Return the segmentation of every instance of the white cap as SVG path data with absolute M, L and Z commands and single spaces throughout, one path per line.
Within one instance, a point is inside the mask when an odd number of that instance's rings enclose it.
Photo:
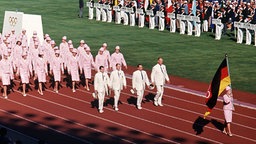
M 83 40 L 81 40 L 80 43 L 85 43 L 85 41 Z
M 65 36 L 63 36 L 62 39 L 65 40 L 68 38 Z
M 102 47 L 103 45 L 103 47 L 107 47 L 107 43 L 103 43 Z
M 102 47 L 98 50 L 100 51 L 104 51 L 104 48 Z
M 229 86 L 228 85 L 225 89 L 226 91 L 231 90 L 231 87 Z
M 120 50 L 120 46 L 117 46 L 114 48 Z

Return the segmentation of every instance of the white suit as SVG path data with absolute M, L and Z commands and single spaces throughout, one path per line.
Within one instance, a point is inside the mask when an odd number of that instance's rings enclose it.
M 137 71 L 133 72 L 132 79 L 132 87 L 135 91 L 136 89 L 137 95 L 137 106 L 138 108 L 141 107 L 141 103 L 143 98 L 145 88 L 145 84 L 149 86 L 150 84 L 147 74 L 144 70 L 135 70 Z
M 94 8 L 92 3 L 91 1 L 89 8 L 89 12 L 88 10 L 89 14 L 89 18 L 88 19 L 92 20 L 93 18 L 93 14 Z
M 103 110 L 103 105 L 105 94 L 108 90 L 109 81 L 109 77 L 108 77 L 107 73 L 97 72 L 94 78 L 94 87 L 95 91 L 97 91 L 98 98 L 99 104 L 98 110 L 99 108 L 99 110 Z
M 169 78 L 167 73 L 166 66 L 162 64 L 163 65 L 157 64 L 152 68 L 151 79 L 152 83 L 155 83 L 157 89 L 157 93 L 154 99 L 155 106 L 156 105 L 162 105 L 162 101 L 163 91 L 164 91 L 163 87 L 165 83 L 165 79 L 167 81 L 169 81 Z
M 118 103 L 121 91 L 123 88 L 123 86 L 126 86 L 126 79 L 123 71 L 121 70 L 115 70 L 111 72 L 110 77 L 110 85 L 111 87 L 114 91 L 115 96 L 114 97 L 114 107 L 116 108 L 118 107 Z
M 171 23 L 170 28 L 170 32 L 175 33 L 176 29 L 176 19 L 175 18 L 171 18 L 170 23 Z
M 237 43 L 241 43 L 240 44 L 243 42 L 243 32 L 241 28 L 238 28 L 237 31 Z
M 251 37 L 252 37 L 249 29 L 246 29 L 246 45 L 251 45 Z

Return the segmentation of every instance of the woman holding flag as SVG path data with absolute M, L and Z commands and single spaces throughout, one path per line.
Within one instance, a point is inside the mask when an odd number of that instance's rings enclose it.
M 232 137 L 231 129 L 232 115 L 232 111 L 234 110 L 233 101 L 233 97 L 232 90 L 230 86 L 227 86 L 226 89 L 226 93 L 223 97 L 223 107 L 225 119 L 224 128 L 223 133 L 228 135 L 228 136 Z

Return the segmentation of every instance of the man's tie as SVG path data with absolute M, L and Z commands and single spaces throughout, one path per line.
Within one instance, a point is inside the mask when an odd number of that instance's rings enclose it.
M 140 71 L 141 73 L 142 80 L 143 80 L 143 76 L 142 71 Z

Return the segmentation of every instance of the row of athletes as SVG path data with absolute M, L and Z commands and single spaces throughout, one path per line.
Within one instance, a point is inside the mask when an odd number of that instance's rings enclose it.
M 142 109 L 141 103 L 144 95 L 144 91 L 146 87 L 147 84 L 148 88 L 153 89 L 155 86 L 157 91 L 154 100 L 154 105 L 157 106 L 163 106 L 162 101 L 163 94 L 164 90 L 164 86 L 165 82 L 169 83 L 170 82 L 169 77 L 167 73 L 166 67 L 163 63 L 163 58 L 159 57 L 155 66 L 153 66 L 151 74 L 151 84 L 148 77 L 146 71 L 143 70 L 143 68 L 142 64 L 138 64 L 137 66 L 137 70 L 133 72 L 132 77 L 132 86 L 131 93 L 135 94 L 135 92 L 137 96 L 137 100 L 136 104 L 138 109 Z M 113 90 L 114 92 L 114 103 L 113 108 L 117 111 L 119 110 L 118 106 L 118 102 L 120 97 L 120 94 L 124 87 L 126 89 L 127 84 L 126 83 L 126 77 L 124 73 L 121 69 L 121 66 L 118 62 L 116 65 L 116 70 L 115 70 L 110 73 L 110 77 L 109 78 L 108 73 L 104 72 L 104 66 L 99 66 L 99 71 L 95 74 L 94 81 L 94 87 L 95 93 L 93 93 L 93 97 L 98 99 L 98 107 L 99 113 L 103 113 L 103 106 L 104 100 L 106 93 L 107 95 L 109 94 L 109 90 Z
M 39 80 L 39 87 L 38 92 L 43 95 L 42 87 L 42 83 L 46 82 L 46 76 L 49 74 L 54 75 L 54 79 L 59 82 L 60 80 L 61 73 L 70 74 L 72 79 L 72 89 L 75 93 L 75 87 L 76 81 L 79 81 L 79 72 L 84 74 L 86 86 L 85 84 L 85 88 L 89 91 L 89 86 L 88 81 L 91 77 L 91 70 L 94 69 L 98 70 L 98 66 L 104 66 L 106 71 L 116 70 L 115 69 L 116 62 L 122 65 L 127 68 L 126 62 L 123 55 L 120 51 L 120 47 L 118 46 L 115 47 L 115 52 L 111 55 L 107 48 L 107 44 L 105 43 L 103 44 L 95 58 L 95 62 L 90 50 L 90 47 L 82 39 L 78 48 L 74 48 L 71 40 L 67 41 L 67 37 L 65 36 L 62 37 L 62 42 L 58 48 L 55 43 L 48 35 L 42 43 L 41 45 L 34 39 L 30 42 L 30 46 L 28 47 L 22 44 L 21 39 L 18 39 L 15 46 L 12 48 L 11 42 L 8 37 L 4 37 L 3 42 L 0 46 L 0 51 L 3 58 L 1 61 L 0 70 L 0 74 L 2 81 L 4 89 L 3 97 L 7 98 L 7 86 L 10 85 L 10 80 L 14 79 L 14 74 L 16 71 L 16 75 L 21 77 L 21 80 L 23 84 L 23 95 L 26 96 L 25 90 L 26 88 L 26 84 L 29 83 L 29 78 L 33 77 Z M 58 83 L 56 82 L 54 90 L 57 92 Z

